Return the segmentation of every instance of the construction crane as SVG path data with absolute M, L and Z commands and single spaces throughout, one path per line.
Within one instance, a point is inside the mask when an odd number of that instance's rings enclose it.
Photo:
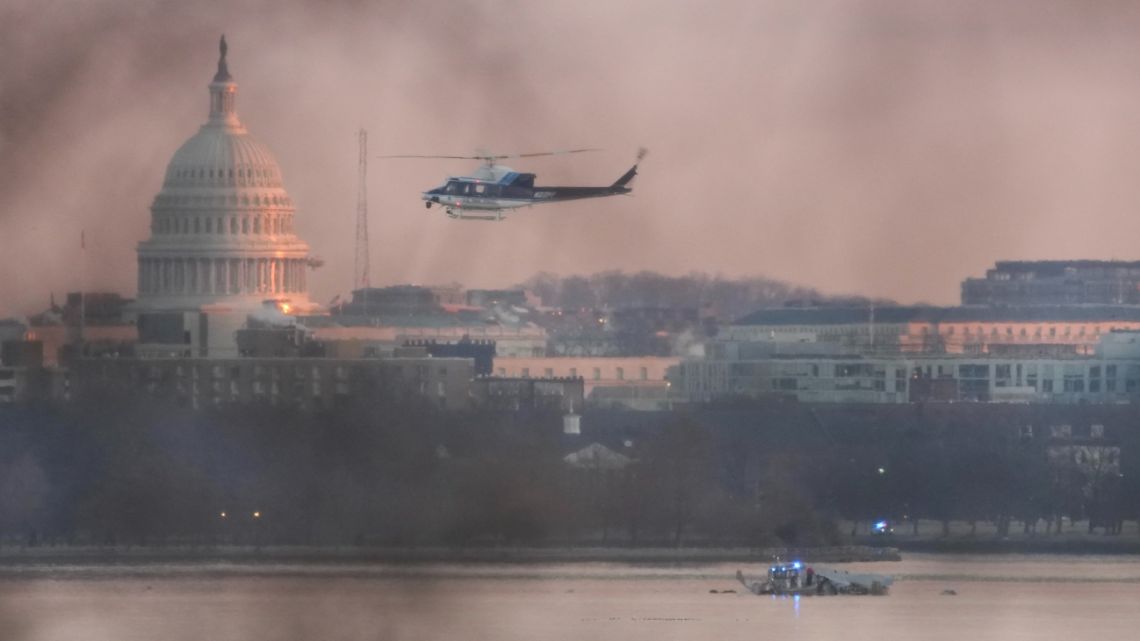
M 370 288 L 370 273 L 366 179 L 367 169 L 367 131 L 360 128 L 359 136 L 358 196 L 355 241 L 355 253 L 353 286 L 354 290 Z

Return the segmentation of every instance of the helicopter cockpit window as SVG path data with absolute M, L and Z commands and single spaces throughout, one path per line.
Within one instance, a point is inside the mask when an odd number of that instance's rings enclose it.
M 457 181 L 449 181 L 446 186 L 445 193 L 451 195 L 460 194 L 462 190 L 462 185 Z

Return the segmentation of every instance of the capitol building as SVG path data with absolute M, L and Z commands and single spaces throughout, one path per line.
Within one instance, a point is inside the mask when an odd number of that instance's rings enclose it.
M 165 172 L 164 182 L 151 207 L 150 237 L 138 244 L 138 291 L 137 304 L 140 353 L 151 356 L 223 357 L 237 355 L 234 334 L 252 313 L 312 313 L 318 308 L 308 299 L 307 271 L 312 263 L 309 246 L 294 233 L 294 205 L 283 185 L 280 168 L 269 149 L 251 136 L 236 115 L 237 86 L 229 72 L 226 59 L 227 47 L 223 36 L 216 75 L 209 86 L 209 116 L 205 124 L 175 152 Z

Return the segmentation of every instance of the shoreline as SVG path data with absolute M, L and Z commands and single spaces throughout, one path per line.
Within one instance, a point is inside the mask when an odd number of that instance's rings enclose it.
M 199 546 L 195 547 L 159 546 L 101 547 L 72 546 L 0 547 L 0 568 L 27 566 L 85 563 L 96 565 L 133 565 L 153 563 L 308 563 L 339 564 L 359 563 L 384 564 L 435 564 L 440 563 L 483 564 L 600 563 L 654 564 L 768 563 L 775 557 L 834 563 L 899 561 L 901 557 L 896 547 L 853 545 L 821 548 L 634 548 L 608 547 L 492 547 L 458 548 L 428 547 L 406 548 L 269 546 Z
M 860 541 L 853 545 L 815 548 L 670 547 L 460 547 L 254 546 L 223 545 L 215 546 L 0 546 L 0 569 L 17 569 L 21 567 L 78 564 L 86 565 L 207 564 L 367 564 L 414 565 L 445 564 L 503 564 L 507 565 L 613 563 L 636 565 L 691 565 L 725 563 L 766 564 L 776 557 L 817 563 L 898 562 L 906 553 L 960 555 L 1140 555 L 1140 540 L 1101 537 L 1008 539 L 976 538 L 892 538 L 888 540 Z
M 962 538 L 938 539 L 891 539 L 890 544 L 901 553 L 972 554 L 1027 554 L 1052 555 L 1140 555 L 1140 540 L 1130 538 L 1123 540 L 1119 538 L 1055 538 L 1038 537 L 1009 539 L 981 538 L 972 539 Z

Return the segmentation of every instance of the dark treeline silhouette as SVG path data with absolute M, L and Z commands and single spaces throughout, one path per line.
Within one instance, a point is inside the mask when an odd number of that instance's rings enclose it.
M 872 300 L 857 296 L 827 296 L 816 290 L 762 277 L 732 279 L 695 272 L 685 276 L 671 276 L 645 271 L 629 274 L 619 271 L 606 271 L 587 276 L 562 276 L 545 272 L 537 274 L 520 285 L 532 291 L 542 299 L 544 305 L 568 309 L 622 308 L 637 307 L 710 308 L 721 318 L 734 319 L 762 308 L 817 304 L 866 305 Z M 875 300 L 875 304 L 885 304 L 891 301 Z
M 852 533 L 837 527 L 840 520 L 864 524 L 881 518 L 994 523 L 1002 535 L 1016 522 L 1057 532 L 1063 516 L 1114 532 L 1137 513 L 1136 434 L 1117 425 L 1136 425 L 1131 409 L 1116 409 L 1106 438 L 1119 445 L 1120 460 L 1098 472 L 1096 465 L 1069 465 L 1050 454 L 1057 441 L 1025 432 L 1026 416 L 991 414 L 978 405 L 969 412 L 935 415 L 917 408 L 839 413 L 789 405 L 705 408 L 691 413 L 587 412 L 583 436 L 562 435 L 560 415 L 536 413 L 442 413 L 411 395 L 381 394 L 313 414 L 266 406 L 236 406 L 202 410 L 174 408 L 137 393 L 107 389 L 64 405 L 11 407 L 0 410 L 0 542 L 7 545 L 424 545 L 543 544 L 803 546 L 842 543 Z M 600 442 L 629 464 L 567 464 L 565 455 Z

